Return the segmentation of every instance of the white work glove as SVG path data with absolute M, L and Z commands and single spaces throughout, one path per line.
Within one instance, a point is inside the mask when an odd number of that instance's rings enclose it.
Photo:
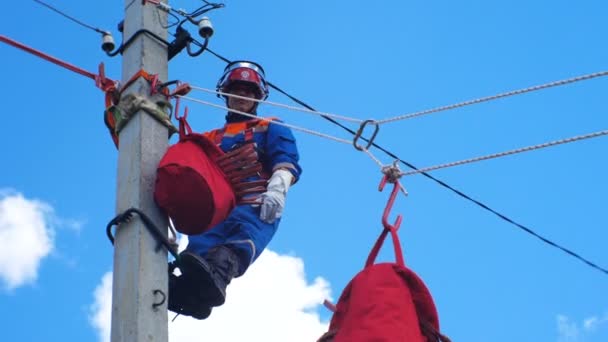
M 260 219 L 267 223 L 272 223 L 277 219 L 281 217 L 285 202 L 286 194 L 294 178 L 290 171 L 279 169 L 274 172 L 268 182 L 267 191 L 260 196 L 261 205 L 260 214 Z

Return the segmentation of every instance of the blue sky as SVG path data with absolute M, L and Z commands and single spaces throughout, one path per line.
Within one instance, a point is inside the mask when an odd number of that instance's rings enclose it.
M 377 3 L 334 1 L 283 2 L 265 1 L 226 1 L 226 8 L 209 13 L 216 30 L 209 47 L 231 59 L 252 59 L 264 65 L 269 80 L 319 110 L 366 119 L 380 119 L 585 74 L 606 70 L 605 17 L 608 4 L 601 0 L 572 1 L 388 1 Z M 31 341 L 98 341 L 107 329 L 107 294 L 103 285 L 112 266 L 112 248 L 103 230 L 114 215 L 117 153 L 102 122 L 103 95 L 91 81 L 8 46 L 1 45 L 4 99 L 3 166 L 0 170 L 0 236 L 4 242 L 0 258 L 0 313 L 4 322 L 3 339 Z M 420 175 L 402 179 L 410 195 L 399 197 L 394 210 L 405 217 L 400 231 L 406 262 L 426 283 L 435 299 L 443 332 L 456 341 L 477 342 L 494 341 L 600 342 L 608 340 L 608 277 L 532 237 Z M 236 321 L 246 325 L 252 340 L 313 341 L 331 316 L 319 303 L 328 295 L 335 301 L 346 284 L 360 270 L 381 227 L 380 219 L 388 194 L 376 191 L 381 175 L 375 162 L 351 146 L 296 132 L 304 171 L 301 181 L 290 192 L 281 228 L 263 258 L 229 292 L 229 302 L 204 323 L 180 318 L 170 324 L 171 342 L 199 338 L 238 342 L 239 336 L 227 335 L 225 326 Z M 606 151 L 607 138 L 596 139 L 434 172 L 434 176 L 547 237 L 608 268 L 605 244 L 608 239 L 605 195 L 608 191 Z M 512 149 L 606 129 L 605 99 L 606 79 L 601 78 L 381 126 L 377 142 L 405 160 L 420 167 Z M 6 4 L 0 33 L 94 72 L 102 60 L 110 77 L 120 78 L 121 58 L 109 58 L 99 49 L 99 36 L 30 1 Z M 180 54 L 169 63 L 170 78 L 213 89 L 225 64 L 207 53 L 195 58 Z M 115 26 L 123 15 L 123 1 L 76 2 L 59 0 L 50 3 L 90 24 L 117 33 Z M 265 106 L 259 110 L 265 115 L 281 117 L 285 122 L 345 138 L 349 135 L 317 116 Z M 222 125 L 224 112 L 190 102 L 190 124 L 199 132 Z M 193 10 L 201 1 L 172 1 L 171 6 Z M 221 104 L 213 95 L 194 92 L 191 96 Z M 270 101 L 293 104 L 281 95 L 271 91 Z M 267 335 L 277 320 L 283 325 L 271 339 Z M 392 162 L 389 156 L 373 151 L 384 164 Z M 381 252 L 381 260 L 391 259 L 390 248 Z M 246 313 L 267 319 L 247 322 Z

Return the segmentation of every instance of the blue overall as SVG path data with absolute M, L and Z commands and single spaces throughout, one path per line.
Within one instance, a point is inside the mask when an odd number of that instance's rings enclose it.
M 227 245 L 236 253 L 239 259 L 239 271 L 238 276 L 242 275 L 246 270 L 258 257 L 268 244 L 277 230 L 280 220 L 279 218 L 272 223 L 266 223 L 259 218 L 260 212 L 260 205 L 242 204 L 236 206 L 225 220 L 202 234 L 189 236 L 188 250 L 204 257 L 211 248 L 220 245 Z M 266 174 L 270 174 L 279 168 L 289 170 L 297 181 L 301 173 L 301 168 L 298 163 L 299 157 L 294 137 L 290 129 L 284 126 L 255 119 L 242 122 L 228 123 L 221 129 L 205 133 L 211 139 L 220 137 L 219 145 L 223 151 L 227 152 L 242 145 L 246 142 L 246 135 L 256 143 L 260 161 Z M 259 177 L 254 177 L 247 180 L 261 179 Z M 249 129 L 248 135 L 244 132 Z

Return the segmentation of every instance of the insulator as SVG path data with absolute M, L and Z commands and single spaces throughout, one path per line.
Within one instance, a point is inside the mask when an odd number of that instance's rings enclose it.
M 199 21 L 198 25 L 199 31 L 198 31 L 200 36 L 205 39 L 209 38 L 213 35 L 214 31 L 210 20 L 208 17 L 204 17 Z
M 108 53 L 115 49 L 115 45 L 114 40 L 112 35 L 110 35 L 112 34 L 108 32 L 103 34 L 102 39 L 102 50 Z

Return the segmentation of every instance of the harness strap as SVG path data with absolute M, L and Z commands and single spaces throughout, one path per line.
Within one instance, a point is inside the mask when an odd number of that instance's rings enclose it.
M 230 160 L 230 162 L 222 166 L 224 171 L 229 174 L 233 174 L 234 173 L 252 166 L 257 161 L 257 157 L 254 153 L 253 155 L 246 155 L 241 158 L 237 160 Z
M 244 142 L 246 143 L 254 140 L 254 129 L 260 121 L 261 120 L 253 120 L 249 122 L 248 121 L 243 132 L 244 136 Z M 226 133 L 226 127 L 223 127 L 215 131 L 214 137 L 214 141 L 217 145 L 221 144 L 222 141 Z
M 241 170 L 237 173 L 233 173 L 233 177 L 229 179 L 232 184 L 242 183 L 241 182 L 246 179 L 257 175 L 261 175 L 262 168 L 261 165 L 255 165 L 245 170 Z
M 253 159 L 257 159 L 257 154 L 253 144 L 250 143 L 242 146 L 227 153 L 217 159 L 218 165 L 228 171 L 230 170 L 230 165 L 243 159 L 247 159 L 248 160 Z
M 223 170 L 232 186 L 236 196 L 238 204 L 250 204 L 259 203 L 259 195 L 267 190 L 267 181 L 269 177 L 264 171 L 263 167 L 260 161 L 260 155 L 256 148 L 256 144 L 254 139 L 256 127 L 267 122 L 257 119 L 241 123 L 237 133 L 243 133 L 244 139 L 244 143 L 240 146 L 231 150 L 216 160 L 217 165 Z M 216 145 L 220 145 L 225 135 L 227 130 L 232 133 L 233 129 L 227 125 L 211 132 L 208 136 L 214 141 Z M 256 176 L 263 178 L 252 182 L 244 180 Z
M 267 180 L 263 179 L 258 179 L 260 180 L 256 180 L 245 182 L 240 183 L 235 185 L 235 190 L 241 190 L 245 189 L 249 187 L 258 186 L 265 186 L 267 182 Z
M 249 128 L 245 130 L 244 135 L 244 139 L 245 143 L 252 141 L 253 141 L 254 137 L 254 131 L 252 127 L 249 127 Z
M 155 95 L 153 94 L 159 93 L 158 89 L 159 82 L 159 78 L 157 74 L 151 74 L 144 70 L 145 69 L 141 69 L 137 72 L 120 88 L 120 94 L 141 77 L 148 81 L 150 84 L 151 89 L 150 90 L 150 95 Z M 160 93 L 168 97 L 170 94 L 167 88 L 160 89 Z
M 263 174 L 263 167 L 259 160 L 259 156 L 255 148 L 253 139 L 243 145 L 223 155 L 216 160 L 217 165 L 221 168 L 226 175 L 233 188 L 238 204 L 253 203 L 258 203 L 258 197 L 250 195 L 260 194 L 266 191 L 267 178 Z M 261 176 L 263 179 L 252 181 L 243 181 L 253 176 Z

